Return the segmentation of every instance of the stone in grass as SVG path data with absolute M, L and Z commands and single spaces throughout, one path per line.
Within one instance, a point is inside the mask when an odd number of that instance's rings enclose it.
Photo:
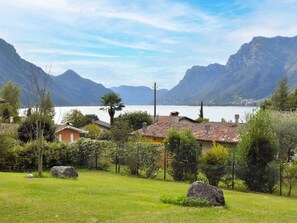
M 77 178 L 78 176 L 78 174 L 74 167 L 70 166 L 56 166 L 52 167 L 50 171 L 52 176 L 59 178 Z
M 223 206 L 225 205 L 225 201 L 224 197 L 223 192 L 220 188 L 206 184 L 206 183 L 200 181 L 197 181 L 193 182 L 188 191 L 187 196 L 195 199 L 204 199 L 208 200 L 209 204 L 215 206 Z

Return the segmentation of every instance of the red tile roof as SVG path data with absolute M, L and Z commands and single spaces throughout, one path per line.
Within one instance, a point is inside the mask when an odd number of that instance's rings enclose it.
M 133 133 L 137 133 L 143 136 L 149 137 L 162 138 L 166 138 L 167 131 L 170 129 L 175 129 L 179 130 L 186 129 L 191 129 L 193 134 L 197 141 L 202 141 L 211 142 L 215 141 L 219 143 L 223 143 L 234 144 L 238 143 L 239 139 L 239 126 L 242 124 L 228 123 L 215 122 L 199 123 L 180 123 L 162 122 L 158 122 L 154 124 L 147 127 L 146 132 L 141 129 L 137 130 Z M 204 126 L 209 124 L 209 130 L 207 133 Z

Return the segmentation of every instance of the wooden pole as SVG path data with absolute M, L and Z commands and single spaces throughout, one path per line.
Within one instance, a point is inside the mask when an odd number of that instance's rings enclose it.
M 154 82 L 154 120 L 153 120 L 155 124 L 156 120 L 156 82 Z

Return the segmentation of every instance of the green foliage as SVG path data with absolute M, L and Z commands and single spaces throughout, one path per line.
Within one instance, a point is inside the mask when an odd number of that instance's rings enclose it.
M 291 111 L 296 111 L 297 107 L 297 88 L 289 95 L 288 100 L 288 104 Z
M 26 120 L 22 123 L 20 125 L 18 129 L 18 137 L 22 142 L 26 142 L 34 140 L 36 140 L 37 130 L 37 126 L 41 125 L 41 126 L 43 130 L 43 136 L 46 141 L 54 141 L 55 137 L 54 132 L 55 134 L 55 126 L 52 119 L 50 117 L 46 116 L 41 116 L 36 113 L 33 113 L 33 114 L 26 118 Z
M 87 126 L 89 124 L 91 124 L 95 121 L 99 120 L 98 116 L 94 114 L 87 114 L 85 115 L 86 121 Z
M 253 191 L 272 192 L 275 184 L 277 180 L 273 163 L 275 160 L 277 152 L 277 141 L 272 126 L 270 118 L 268 113 L 263 110 L 259 110 L 258 112 L 250 115 L 250 118 L 244 127 L 241 132 L 241 139 L 237 147 L 237 161 L 240 166 L 238 174 L 240 178 L 244 180 L 249 189 Z
M 8 123 L 10 120 L 10 116 L 14 116 L 15 119 L 17 117 L 17 113 L 15 113 L 14 109 L 9 103 L 5 103 L 1 105 L 0 108 L 0 114 L 4 121 L 4 122 Z
M 221 145 L 216 143 L 217 142 L 213 142 L 213 145 L 211 149 L 207 150 L 205 154 L 204 153 L 200 159 L 199 159 L 202 166 L 201 165 L 202 170 L 205 174 L 210 184 L 214 186 L 218 186 L 218 184 L 221 178 L 225 173 L 225 166 L 228 162 L 229 158 L 229 153 L 228 149 Z
M 292 160 L 291 162 L 285 165 L 284 170 L 284 176 L 286 180 L 287 180 L 289 185 L 288 196 L 291 196 L 292 189 L 297 185 L 297 162 L 296 160 Z
M 20 90 L 19 86 L 14 84 L 10 81 L 9 81 L 2 87 L 1 91 L 2 97 L 12 108 L 12 110 L 10 114 L 13 116 L 17 116 L 18 114 L 18 110 L 20 107 Z
M 179 131 L 172 129 L 167 132 L 167 135 L 164 141 L 166 152 L 168 150 L 171 161 L 172 170 L 171 174 L 174 180 L 179 181 L 194 181 L 197 176 L 197 159 L 201 152 L 201 149 L 195 138 L 189 129 Z
M 91 124 L 89 124 L 85 126 L 85 130 L 88 131 L 88 134 L 86 135 L 92 139 L 98 139 L 100 137 L 101 129 L 99 126 L 93 123 Z
M 197 123 L 202 123 L 207 122 L 210 120 L 208 118 L 204 118 L 200 117 L 195 120 Z
M 142 175 L 148 178 L 155 178 L 160 167 L 161 153 L 161 149 L 160 145 L 152 143 L 138 142 L 129 142 L 125 147 L 123 158 L 124 160 L 124 164 L 128 166 L 131 175 Z
M 40 112 L 42 115 L 50 117 L 52 119 L 53 119 L 55 115 L 55 111 L 54 104 L 52 102 L 51 98 L 50 93 L 47 93 L 45 96 L 41 97 L 40 102 Z
M 279 159 L 280 159 L 284 162 L 289 162 L 293 156 L 294 156 L 297 143 L 297 113 L 295 112 L 290 112 L 284 113 L 273 111 L 269 113 L 269 114 L 272 121 L 272 126 L 276 134 L 276 138 L 278 142 L 279 152 Z
M 187 197 L 183 195 L 179 196 L 162 195 L 160 198 L 161 201 L 166 204 L 172 204 L 181 206 L 196 207 L 206 207 L 210 206 L 209 202 L 205 199 L 196 199 L 191 197 Z
M 101 106 L 105 106 L 100 110 L 107 110 L 109 114 L 110 118 L 110 125 L 112 126 L 114 123 L 114 119 L 115 111 L 119 111 L 123 109 L 125 107 L 120 96 L 113 92 L 109 93 L 108 93 L 103 96 L 102 95 L 101 102 Z
M 280 80 L 277 87 L 276 91 L 273 94 L 271 98 L 272 109 L 274 110 L 281 111 L 288 111 L 289 107 L 288 106 L 288 98 L 289 92 L 288 94 L 287 80 L 288 82 L 287 78 L 283 78 L 285 79 Z
M 87 124 L 87 120 L 85 116 L 84 116 L 80 110 L 74 109 L 64 115 L 62 122 L 65 123 L 71 123 L 73 126 L 78 128 Z
M 143 122 L 146 122 L 148 126 L 149 124 L 150 126 L 153 122 L 153 121 L 150 115 L 146 112 L 139 111 L 137 112 L 130 112 L 123 114 L 116 118 L 116 121 L 121 120 L 128 122 L 129 125 L 132 130 L 134 130 L 141 129 L 142 127 Z

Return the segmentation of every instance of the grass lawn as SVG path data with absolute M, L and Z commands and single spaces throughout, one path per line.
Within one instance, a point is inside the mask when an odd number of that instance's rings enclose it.
M 89 171 L 80 170 L 78 180 L 47 178 L 40 178 L 26 179 L 26 173 L 0 173 L 0 222 L 31 222 L 99 222 L 188 222 L 285 222 L 297 222 L 297 200 L 292 198 L 280 197 L 275 195 L 248 193 L 224 190 L 225 198 L 227 206 L 223 208 L 212 207 L 208 208 L 197 208 L 183 207 L 167 204 L 160 203 L 160 196 L 164 194 L 177 195 L 185 194 L 190 184 L 185 183 L 165 182 L 157 180 L 149 180 L 117 175 L 105 172 Z

